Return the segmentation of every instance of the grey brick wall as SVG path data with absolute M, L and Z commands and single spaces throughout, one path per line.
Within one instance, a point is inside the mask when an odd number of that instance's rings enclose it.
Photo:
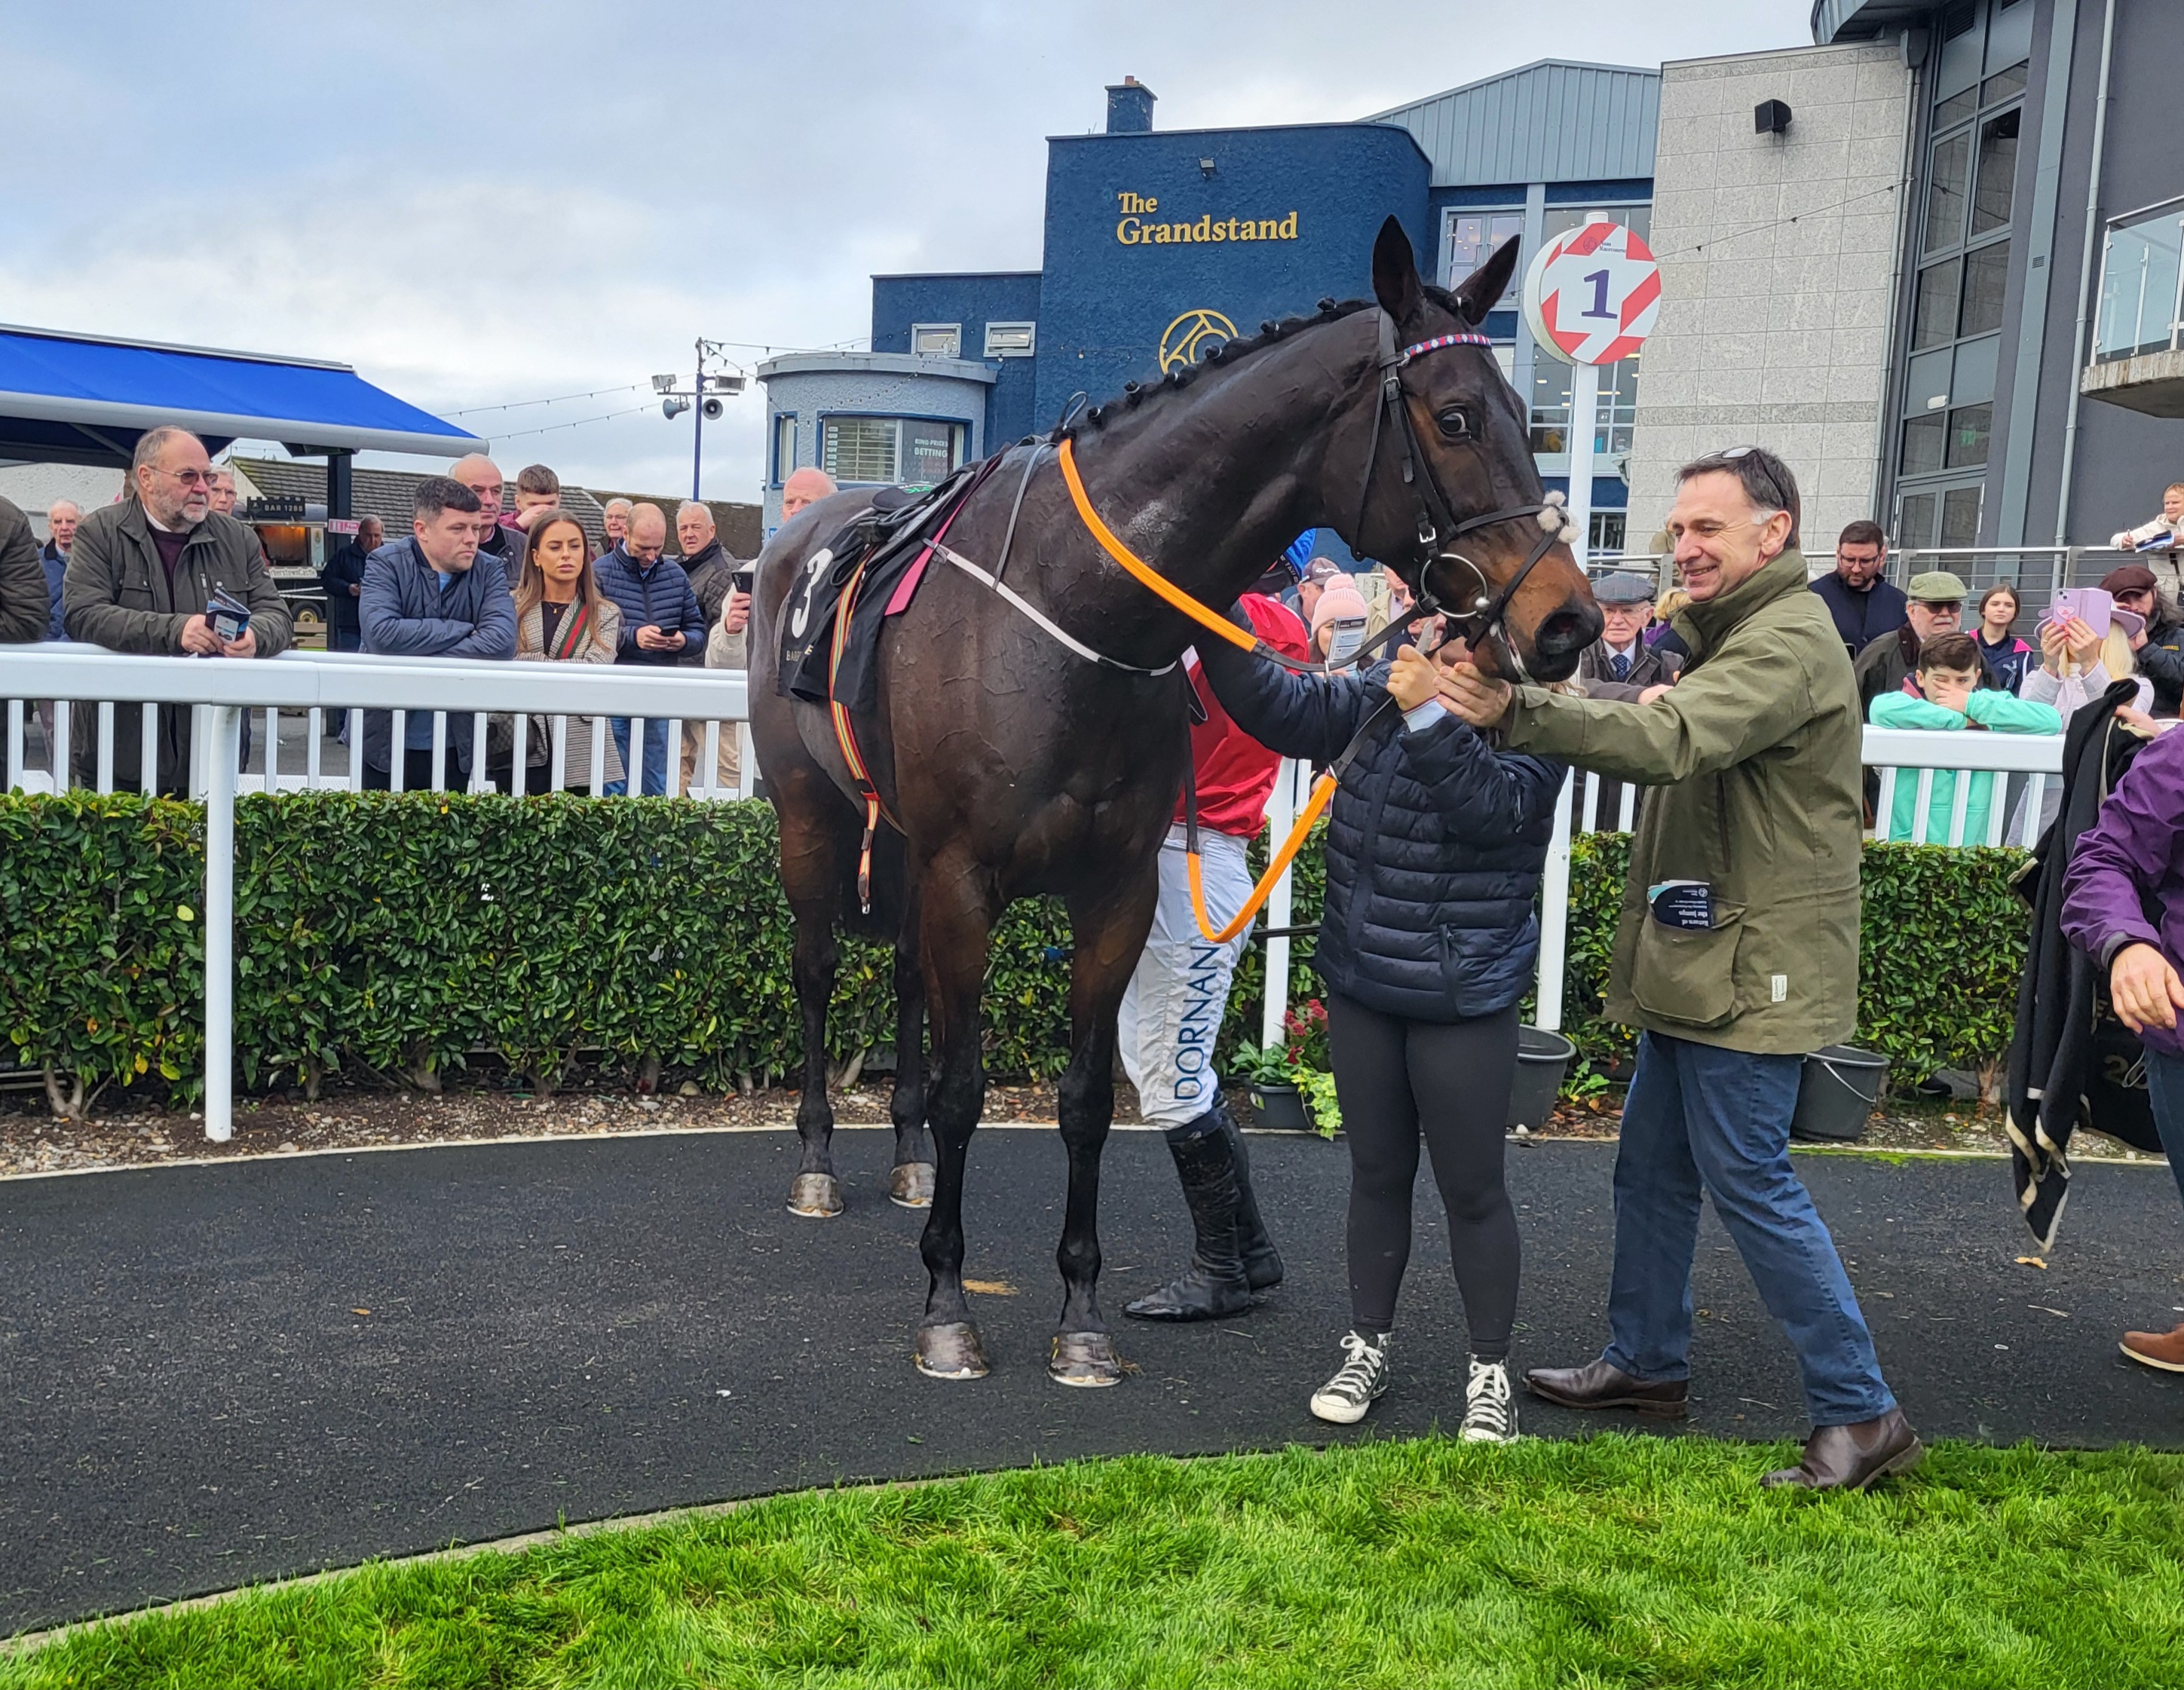
M 1672 504 L 1675 468 L 1707 451 L 1739 443 L 1761 443 L 1782 454 L 1800 479 L 1808 555 L 1830 557 L 1835 533 L 1872 509 L 1888 363 L 1889 303 L 1897 261 L 1910 77 L 1893 43 L 1825 47 L 1664 64 L 1651 239 L 1663 270 L 1662 313 L 1644 350 L 1630 470 L 1630 549 L 1642 550 Z M 1794 116 L 1786 136 L 1754 134 L 1752 108 L 1769 97 L 1787 101 Z

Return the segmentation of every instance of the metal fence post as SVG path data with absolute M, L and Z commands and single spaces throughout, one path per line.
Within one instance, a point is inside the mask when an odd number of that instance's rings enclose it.
M 1290 972 L 1290 939 L 1285 937 L 1268 939 L 1263 960 L 1264 987 L 1261 1044 L 1272 1047 L 1284 1042 Z M 1267 809 L 1270 848 L 1277 850 L 1293 825 L 1296 812 L 1295 788 L 1300 770 L 1306 766 L 1292 759 L 1280 762 Z M 1271 890 L 1266 908 L 1268 926 L 1280 928 L 1290 924 L 1292 911 L 1292 873 L 1286 870 Z
M 226 1142 L 232 1133 L 234 807 L 240 747 L 240 715 L 237 706 L 220 704 L 203 708 L 209 720 L 209 766 L 206 787 L 206 877 L 203 913 L 205 1129 L 208 1140 Z
M 1558 800 L 1552 837 L 1542 876 L 1535 1024 L 1542 1031 L 1559 1031 L 1562 1018 L 1567 942 L 1574 773 L 1567 776 Z

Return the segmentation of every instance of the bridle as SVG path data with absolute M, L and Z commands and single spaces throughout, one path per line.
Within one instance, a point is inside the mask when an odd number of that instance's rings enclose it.
M 1451 346 L 1491 347 L 1490 337 L 1468 331 L 1435 336 L 1397 349 L 1395 318 L 1384 308 L 1376 309 L 1380 403 L 1375 407 L 1373 433 L 1362 469 L 1356 520 L 1351 531 L 1362 536 L 1384 425 L 1401 452 L 1401 478 L 1416 506 L 1416 553 L 1410 568 L 1415 575 L 1413 609 L 1357 653 L 1360 662 L 1377 647 L 1398 637 L 1411 622 L 1439 612 L 1462 631 L 1473 648 L 1487 637 L 1497 638 L 1520 680 L 1525 678 L 1522 659 L 1505 627 L 1506 609 L 1545 553 L 1564 539 L 1572 525 L 1563 496 L 1549 492 L 1539 503 L 1507 507 L 1468 519 L 1458 519 L 1419 442 L 1408 409 L 1401 371 L 1414 359 Z M 1477 563 L 1458 551 L 1440 549 L 1444 533 L 1451 542 L 1489 526 L 1528 519 L 1536 520 L 1542 532 L 1526 560 L 1496 592 Z M 1461 564 L 1477 584 L 1468 608 L 1460 610 L 1441 604 L 1426 587 L 1426 570 L 1435 563 Z

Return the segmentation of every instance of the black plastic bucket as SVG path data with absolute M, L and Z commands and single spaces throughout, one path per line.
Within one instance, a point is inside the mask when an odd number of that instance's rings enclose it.
M 1574 1044 L 1559 1034 L 1529 1026 L 1520 1026 L 1518 1060 L 1507 1126 L 1536 1130 L 1546 1125 L 1551 1119 L 1561 1085 L 1576 1051 Z
M 1812 1053 L 1805 1058 L 1791 1132 L 1792 1138 L 1825 1142 L 1850 1142 L 1858 1140 L 1885 1086 L 1889 1065 L 1886 1057 L 1847 1046 L 1835 1045 Z
M 1304 1132 L 1313 1130 L 1306 1102 L 1296 1087 L 1253 1084 L 1246 1095 L 1255 1125 L 1261 1130 Z

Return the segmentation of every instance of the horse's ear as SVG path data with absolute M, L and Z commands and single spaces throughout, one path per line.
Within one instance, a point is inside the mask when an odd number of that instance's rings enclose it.
M 1513 236 L 1494 249 L 1487 260 L 1453 292 L 1461 315 L 1473 326 L 1480 324 L 1507 292 L 1518 255 L 1519 240 Z
M 1391 214 L 1384 222 L 1374 243 L 1372 268 L 1374 294 L 1380 306 L 1398 323 L 1408 321 L 1424 301 L 1412 247 L 1399 220 Z

